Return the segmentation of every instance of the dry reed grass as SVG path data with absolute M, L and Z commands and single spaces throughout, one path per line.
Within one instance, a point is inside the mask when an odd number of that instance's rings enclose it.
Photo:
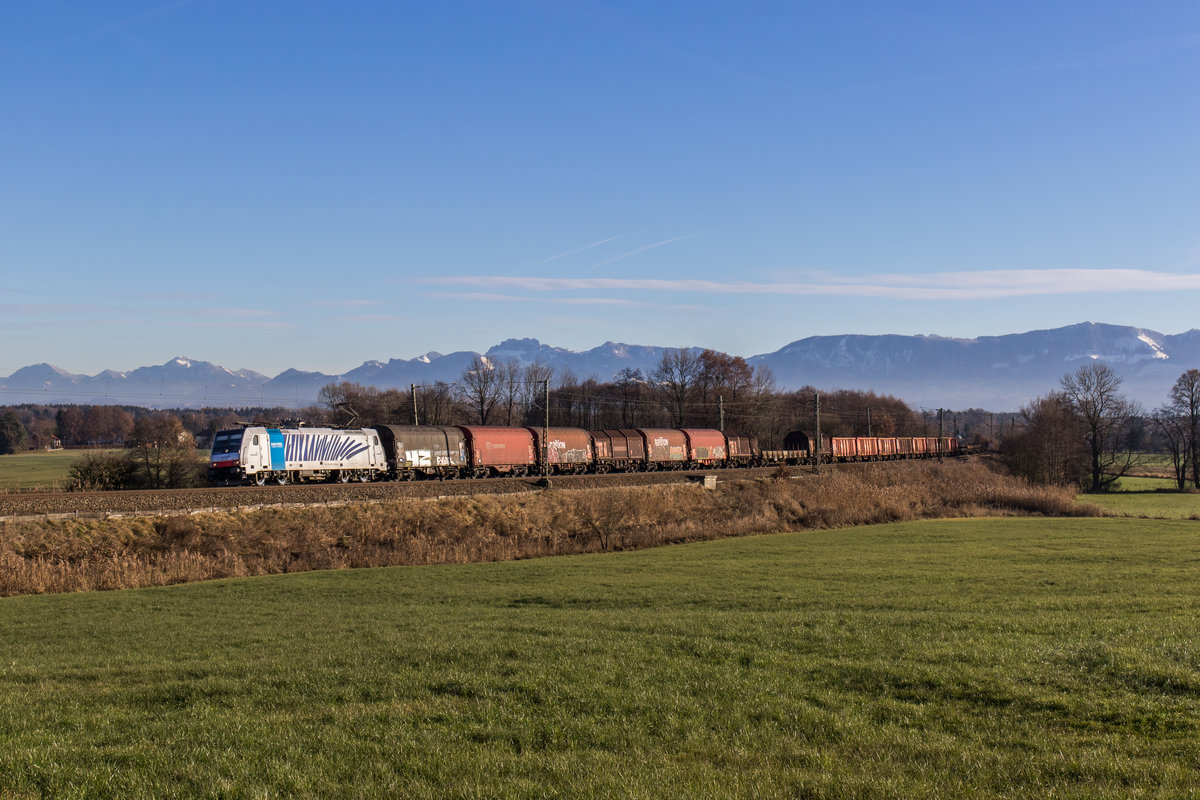
M 714 492 L 687 485 L 654 486 L 420 500 L 148 518 L 20 522 L 0 529 L 0 596 L 142 587 L 217 578 L 342 568 L 506 560 L 619 549 L 631 549 L 732 536 L 892 522 L 926 518 L 1024 514 L 1060 516 L 1097 515 L 1100 510 L 1076 504 L 1070 491 L 1029 485 L 972 463 L 906 464 L 806 475 L 720 484 Z

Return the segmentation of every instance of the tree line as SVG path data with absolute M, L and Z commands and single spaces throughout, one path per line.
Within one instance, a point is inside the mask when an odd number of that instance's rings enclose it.
M 1038 483 L 1079 486 L 1093 492 L 1108 489 L 1140 463 L 1148 451 L 1166 456 L 1178 489 L 1200 488 L 1200 369 L 1189 369 L 1178 377 L 1163 404 L 1149 413 L 1119 391 L 1123 380 L 1108 364 L 1097 362 L 1083 366 L 1061 379 L 1059 388 L 1025 406 L 1021 411 L 1022 426 L 1006 434 L 1001 453 L 1011 472 Z
M 543 426 L 583 428 L 589 430 L 666 427 L 723 428 L 727 431 L 756 436 L 763 447 L 779 447 L 786 433 L 797 429 L 812 430 L 816 423 L 818 391 L 810 386 L 791 391 L 779 390 L 768 367 L 752 367 L 744 358 L 710 350 L 670 349 L 652 371 L 624 368 L 611 381 L 578 377 L 568 369 L 555 370 L 545 363 L 521 364 L 515 360 L 495 361 L 476 356 L 457 381 L 414 386 L 408 390 L 375 388 L 345 381 L 322 387 L 316 407 L 306 410 L 305 416 L 321 425 L 380 424 Z M 913 410 L 900 399 L 867 391 L 841 390 L 819 393 L 822 435 L 937 435 L 937 416 Z M 954 433 L 943 420 L 946 436 Z
M 23 404 L 0 411 L 0 453 L 59 446 L 100 448 L 147 447 L 146 442 L 178 442 L 206 448 L 214 431 L 244 423 L 271 426 L 295 424 L 346 426 L 382 424 L 542 426 L 576 427 L 590 430 L 643 427 L 722 427 L 729 432 L 756 436 L 764 448 L 779 448 L 786 433 L 797 429 L 811 431 L 816 427 L 818 390 L 809 385 L 792 391 L 779 389 L 768 367 L 753 367 L 743 358 L 712 350 L 671 349 L 652 370 L 624 369 L 610 380 L 578 377 L 568 369 L 555 369 L 544 363 L 527 364 L 476 357 L 456 381 L 416 386 L 408 390 L 382 389 L 344 381 L 323 386 L 314 405 L 300 410 L 280 407 L 156 411 L 135 406 Z M 896 397 L 860 390 L 820 391 L 820 425 L 824 436 L 863 435 L 935 436 L 961 434 L 970 441 L 985 441 L 1013 417 L 974 409 L 940 415 L 936 409 L 915 409 Z M 180 435 L 163 435 L 164 424 Z
M 132 406 L 25 404 L 0 411 L 0 453 L 55 445 L 121 449 L 81 461 L 78 485 L 98 488 L 187 486 L 204 483 L 205 459 L 198 449 L 208 448 L 213 432 L 239 424 L 356 426 L 378 424 L 454 425 L 459 424 L 577 427 L 590 430 L 643 427 L 721 427 L 731 433 L 756 436 L 764 449 L 778 449 L 788 431 L 815 431 L 819 409 L 822 436 L 958 436 L 970 444 L 1002 442 L 1001 456 L 1012 472 L 1034 481 L 1102 490 L 1127 473 L 1148 450 L 1166 455 L 1179 487 L 1200 485 L 1200 369 L 1182 374 L 1162 406 L 1148 413 L 1120 393 L 1121 377 L 1107 364 L 1093 362 L 1062 378 L 1059 388 L 1010 415 L 975 409 L 948 411 L 914 408 L 896 397 L 858 390 L 779 389 L 768 368 L 751 366 L 745 359 L 712 350 L 668 349 L 652 370 L 625 369 L 606 382 L 594 377 L 580 379 L 568 369 L 476 357 L 456 381 L 387 390 L 340 381 L 321 388 L 316 404 L 305 409 L 261 408 L 156 411 Z

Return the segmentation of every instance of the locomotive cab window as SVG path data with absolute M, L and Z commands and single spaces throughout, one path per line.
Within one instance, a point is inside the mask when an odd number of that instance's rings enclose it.
M 236 452 L 240 450 L 243 436 L 243 431 L 221 431 L 214 437 L 212 451 L 215 454 L 220 454 Z

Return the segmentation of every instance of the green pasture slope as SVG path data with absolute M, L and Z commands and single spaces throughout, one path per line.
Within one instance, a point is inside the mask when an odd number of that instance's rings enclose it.
M 76 450 L 58 450 L 56 451 L 32 451 L 24 453 L 0 455 L 0 490 L 25 489 L 39 488 L 46 489 L 60 488 L 67 477 L 74 462 L 88 451 Z
M 1115 515 L 1147 518 L 1200 520 L 1200 493 L 1190 492 L 1178 492 L 1176 481 L 1150 478 L 1127 478 L 1120 479 L 1117 491 L 1080 495 L 1078 499 L 1082 502 L 1098 506 Z
M 1109 798 L 1200 797 L 1200 524 L 1190 521 L 1023 518 L 927 522 L 722 541 L 639 552 L 495 564 L 314 573 L 134 591 L 0 599 L 0 797 L 377 797 Z

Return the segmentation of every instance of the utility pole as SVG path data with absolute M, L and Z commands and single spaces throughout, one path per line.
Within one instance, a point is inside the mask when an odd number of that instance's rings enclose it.
M 939 462 L 942 461 L 943 431 L 943 427 L 944 409 L 938 408 L 938 429 L 937 452 Z
M 866 412 L 867 434 L 868 438 L 872 436 L 872 432 L 871 411 L 870 407 L 867 407 Z
M 814 456 L 814 472 L 819 474 L 821 447 L 820 413 L 819 398 L 819 392 L 814 392 L 814 398 L 815 420 L 815 441 L 814 445 L 815 451 Z
M 415 383 L 410 385 L 411 391 L 413 418 L 413 425 L 415 426 L 419 425 L 418 417 L 417 400 L 416 387 Z
M 723 395 L 718 395 L 719 403 L 719 430 L 724 433 L 724 416 L 723 399 Z
M 549 451 L 548 442 L 548 435 L 550 411 L 550 406 L 549 402 L 550 396 L 548 379 L 544 379 L 544 399 L 545 407 L 544 422 L 542 436 L 541 460 L 542 464 L 542 476 L 543 480 L 548 482 L 548 455 Z

